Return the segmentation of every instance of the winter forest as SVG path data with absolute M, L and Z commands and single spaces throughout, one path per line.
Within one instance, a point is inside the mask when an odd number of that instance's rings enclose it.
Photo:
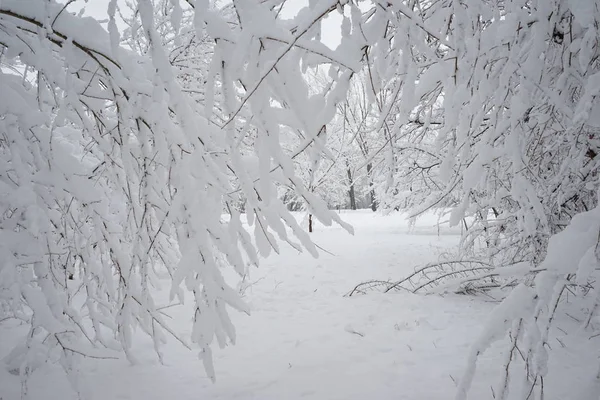
M 600 0 L 0 0 L 0 399 L 262 399 L 439 399 L 600 400 L 600 130 Z

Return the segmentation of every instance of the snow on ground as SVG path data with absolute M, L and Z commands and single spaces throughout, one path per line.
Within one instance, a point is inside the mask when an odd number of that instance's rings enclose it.
M 440 253 L 452 249 L 458 242 L 460 231 L 436 227 L 437 217 L 431 216 L 418 220 L 411 228 L 401 214 L 386 217 L 365 211 L 342 212 L 344 219 L 355 226 L 356 234 L 351 236 L 340 228 L 317 225 L 313 238 L 317 244 L 332 254 L 323 253 L 318 260 L 283 245 L 281 254 L 264 259 L 259 269 L 253 269 L 243 296 L 253 309 L 251 317 L 234 313 L 233 318 L 238 333 L 237 344 L 214 352 L 217 377 L 216 385 L 208 380 L 197 357 L 171 339 L 165 349 L 165 366 L 158 363 L 150 341 L 141 336 L 134 349 L 139 364 L 131 365 L 125 360 L 87 360 L 82 367 L 82 384 L 87 388 L 86 395 L 95 400 L 122 399 L 138 400 L 179 399 L 446 399 L 453 398 L 456 385 L 464 368 L 470 343 L 476 338 L 495 304 L 483 298 L 453 295 L 415 295 L 407 293 L 373 294 L 349 298 L 342 296 L 362 280 L 398 278 L 408 274 L 417 266 L 438 259 Z M 563 338 L 564 348 L 554 338 L 551 344 L 561 368 L 547 378 L 546 400 L 572 398 L 573 385 L 596 371 L 596 353 L 583 353 L 576 338 Z M 497 385 L 506 342 L 501 342 L 482 356 L 470 399 L 493 399 L 491 387 Z M 46 368 L 34 374 L 30 386 L 31 399 L 66 399 L 76 398 L 59 368 Z M 20 398 L 20 380 L 0 367 L 0 400 Z M 189 331 L 191 314 L 185 309 L 170 308 L 168 312 L 179 332 Z M 0 324 L 0 358 L 7 353 L 19 329 Z M 567 320 L 557 324 L 566 329 L 575 322 Z

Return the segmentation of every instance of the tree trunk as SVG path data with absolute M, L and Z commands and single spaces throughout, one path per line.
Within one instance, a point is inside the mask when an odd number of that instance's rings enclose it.
M 349 187 L 349 191 L 350 207 L 352 210 L 356 210 L 356 204 L 355 189 L 350 168 L 347 168 L 347 173 L 349 181 L 350 186 Z
M 375 212 L 376 210 L 377 212 L 377 206 L 375 194 L 375 191 L 373 187 L 372 172 L 372 164 L 368 162 L 367 167 L 367 174 L 369 181 L 369 187 L 371 188 L 370 193 L 371 210 Z
M 313 225 L 312 218 L 312 214 L 309 214 L 308 220 L 309 226 L 309 233 L 312 233 L 313 231 Z

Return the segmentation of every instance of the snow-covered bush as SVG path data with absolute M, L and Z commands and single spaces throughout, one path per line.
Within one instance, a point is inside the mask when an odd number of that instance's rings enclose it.
M 548 374 L 549 343 L 550 331 L 554 320 L 564 304 L 564 297 L 570 292 L 578 296 L 576 305 L 586 311 L 581 328 L 588 328 L 593 318 L 597 318 L 597 314 L 600 303 L 600 286 L 590 286 L 590 279 L 597 279 L 597 271 L 600 267 L 599 239 L 600 231 L 600 206 L 591 210 L 576 215 L 565 229 L 550 238 L 545 258 L 540 265 L 533 285 L 519 284 L 495 310 L 486 324 L 482 333 L 471 349 L 468 359 L 468 366 L 459 386 L 457 399 L 465 399 L 475 373 L 478 357 L 494 342 L 505 337 L 508 331 L 511 346 L 507 349 L 501 378 L 496 391 L 498 399 L 507 399 L 511 389 L 520 391 L 515 398 L 544 398 L 544 379 Z M 572 394 L 579 400 L 597 399 L 600 388 L 600 369 L 594 372 L 590 388 L 578 389 Z M 512 379 L 515 373 L 517 369 L 518 379 Z

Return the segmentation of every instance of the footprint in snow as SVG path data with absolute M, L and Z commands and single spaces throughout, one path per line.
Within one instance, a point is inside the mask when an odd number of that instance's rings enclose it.
M 354 328 L 349 324 L 344 328 L 346 332 L 357 335 L 361 337 L 365 337 L 365 333 L 358 330 Z

